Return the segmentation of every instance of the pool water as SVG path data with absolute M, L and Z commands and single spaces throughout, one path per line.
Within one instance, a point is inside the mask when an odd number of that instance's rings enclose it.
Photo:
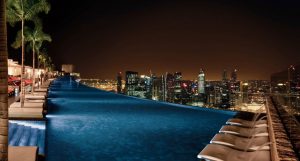
M 197 161 L 197 155 L 205 146 L 226 121 L 233 116 L 235 112 L 226 111 L 164 103 L 124 96 L 88 87 L 77 83 L 68 77 L 63 77 L 54 80 L 49 90 L 48 104 L 49 110 L 47 127 L 46 152 L 47 161 Z

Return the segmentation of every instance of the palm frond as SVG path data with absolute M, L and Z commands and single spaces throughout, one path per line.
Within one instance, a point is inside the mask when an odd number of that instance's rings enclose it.
M 7 8 L 6 11 L 6 15 L 7 21 L 11 24 L 9 25 L 14 26 L 15 24 L 16 23 L 20 21 L 21 21 L 21 15 L 20 15 L 11 8 Z
M 34 21 L 34 26 L 35 30 L 42 30 L 42 28 L 43 24 L 41 19 L 37 16 L 36 16 L 32 18 L 33 23 Z
M 22 32 L 20 29 L 17 33 L 15 40 L 11 45 L 13 48 L 17 49 L 21 47 L 22 43 Z
M 29 20 L 36 16 L 37 13 L 43 12 L 47 14 L 50 10 L 50 8 L 51 8 L 49 3 L 45 0 L 28 0 L 26 6 L 28 6 L 23 8 L 27 8 L 26 9 L 24 13 L 24 18 L 27 20 Z

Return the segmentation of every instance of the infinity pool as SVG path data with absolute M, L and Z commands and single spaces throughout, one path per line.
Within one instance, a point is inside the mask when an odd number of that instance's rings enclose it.
M 234 112 L 216 110 L 204 108 L 163 103 L 124 96 L 103 91 L 92 88 L 79 84 L 67 77 L 63 77 L 55 80 L 50 88 L 48 101 L 49 113 L 47 116 L 48 121 L 47 125 L 46 154 L 47 161 L 197 161 L 197 155 L 217 132 L 225 122 L 235 114 Z

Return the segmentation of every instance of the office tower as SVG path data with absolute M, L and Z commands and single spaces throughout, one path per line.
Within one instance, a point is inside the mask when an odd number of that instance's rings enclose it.
M 152 94 L 151 93 L 151 77 L 150 77 L 146 75 L 140 75 L 138 80 L 138 84 L 136 88 L 135 89 L 135 94 L 136 94 L 135 96 L 142 98 L 146 98 L 150 99 Z
M 163 84 L 162 77 L 157 77 L 154 75 L 152 75 L 152 84 L 151 88 L 152 88 L 151 92 L 152 100 L 156 100 L 163 101 Z
M 237 80 L 237 69 L 234 69 L 231 74 L 230 85 L 229 84 L 230 94 L 229 92 L 230 96 L 229 95 L 230 104 L 231 106 L 235 106 L 238 105 L 239 94 L 240 90 L 240 81 Z
M 162 99 L 163 101 L 167 101 L 167 92 L 168 94 L 167 89 L 167 77 L 163 75 L 161 77 L 162 93 Z
M 164 87 L 165 91 L 164 96 L 165 94 L 165 100 L 168 102 L 174 102 L 174 93 L 175 83 L 175 79 L 174 75 L 170 73 L 166 73 L 166 75 L 164 77 Z M 178 76 L 179 78 L 179 75 Z
M 222 80 L 220 88 L 216 87 L 215 88 L 215 93 L 216 97 L 219 96 L 218 98 L 215 98 L 215 104 L 220 104 L 218 105 L 222 108 L 229 108 L 230 106 L 229 100 L 230 96 L 230 84 L 227 77 L 227 71 L 228 70 L 224 69 L 222 75 Z
M 201 68 L 198 76 L 198 94 L 205 94 L 205 75 L 203 70 Z
M 182 81 L 182 73 L 180 72 L 176 72 L 174 73 L 173 92 L 174 90 L 173 95 L 173 102 L 182 104 L 182 85 L 181 87 Z
M 136 96 L 136 93 L 135 92 L 138 85 L 138 72 L 130 71 L 126 71 L 125 89 L 126 95 L 131 96 Z
M 117 75 L 117 93 L 120 93 L 118 94 L 122 93 L 122 74 L 120 71 Z
M 191 97 L 193 93 L 193 81 L 187 80 L 182 80 L 181 83 L 181 92 L 180 96 L 181 100 L 181 104 L 186 104 L 192 101 L 192 97 Z

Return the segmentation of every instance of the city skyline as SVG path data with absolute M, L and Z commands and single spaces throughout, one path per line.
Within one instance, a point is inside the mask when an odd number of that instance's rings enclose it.
M 207 79 L 214 80 L 219 80 L 223 69 L 230 71 L 237 68 L 239 73 L 239 79 L 243 80 L 252 79 L 270 79 L 270 74 L 286 69 L 290 64 L 298 65 L 300 60 L 299 35 L 297 30 L 300 25 L 300 19 L 299 2 L 288 0 L 283 2 L 275 0 L 262 1 L 258 0 L 241 2 L 236 0 L 225 1 L 221 0 L 211 1 L 206 0 L 200 1 L 191 0 L 185 1 L 171 1 L 167 0 L 159 1 L 130 1 L 94 1 L 88 0 L 85 4 L 80 1 L 65 2 L 61 1 L 52 1 L 52 11 L 44 19 L 45 31 L 52 34 L 53 43 L 49 44 L 49 53 L 59 70 L 61 64 L 74 64 L 77 70 L 84 78 L 102 78 L 115 79 L 118 71 L 134 70 L 147 75 L 151 69 L 155 74 L 172 73 L 178 71 L 184 73 L 184 79 L 195 79 L 201 67 L 205 70 Z M 17 57 L 18 51 L 10 49 L 10 53 L 16 53 L 12 57 Z

